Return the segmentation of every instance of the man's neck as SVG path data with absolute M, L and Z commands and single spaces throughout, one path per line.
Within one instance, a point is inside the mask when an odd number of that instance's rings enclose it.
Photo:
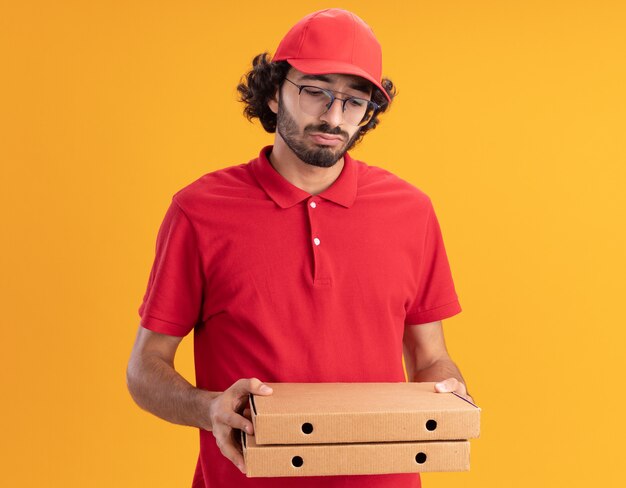
M 331 167 L 327 168 L 315 166 L 305 163 L 297 157 L 278 135 L 277 135 L 269 160 L 275 170 L 293 185 L 313 195 L 317 195 L 331 186 L 341 173 L 344 165 L 344 161 L 343 157 L 335 164 Z

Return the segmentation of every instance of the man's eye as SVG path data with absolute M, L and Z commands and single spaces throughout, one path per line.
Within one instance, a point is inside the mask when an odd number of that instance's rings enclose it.
M 354 107 L 356 108 L 360 108 L 364 107 L 367 103 L 367 101 L 363 99 L 355 98 L 350 98 L 348 101 L 349 105 Z
M 323 96 L 325 95 L 323 91 L 318 89 L 307 87 L 303 88 L 303 90 L 307 95 L 308 95 L 316 97 L 319 96 Z

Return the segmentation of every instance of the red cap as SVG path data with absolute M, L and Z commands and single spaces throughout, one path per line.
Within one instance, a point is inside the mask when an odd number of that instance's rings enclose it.
M 295 24 L 281 41 L 272 61 L 288 61 L 290 65 L 302 72 L 309 74 L 328 74 L 335 73 L 356 75 L 371 81 L 391 101 L 381 84 L 382 70 L 382 52 L 381 47 L 370 27 L 361 19 L 351 12 L 340 9 L 326 9 L 308 15 Z

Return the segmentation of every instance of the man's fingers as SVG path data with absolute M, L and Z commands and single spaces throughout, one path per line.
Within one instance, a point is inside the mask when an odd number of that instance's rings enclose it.
M 252 378 L 248 379 L 241 379 L 234 383 L 232 387 L 235 392 L 240 396 L 246 395 L 250 393 L 258 395 L 268 395 L 273 392 L 272 388 L 262 382 L 256 378 Z
M 236 428 L 249 434 L 253 434 L 254 430 L 252 422 L 246 416 L 238 414 L 245 412 L 245 404 L 250 393 L 257 395 L 268 395 L 273 393 L 272 389 L 256 378 L 239 380 L 213 400 L 211 410 L 212 430 L 216 443 L 222 454 L 237 466 L 241 472 L 245 474 L 245 463 L 239 445 L 236 438 Z M 251 414 L 248 409 L 247 416 Z
M 434 388 L 436 392 L 442 393 L 446 393 L 453 392 L 467 399 L 472 403 L 474 402 L 471 396 L 467 393 L 467 389 L 464 383 L 460 382 L 455 378 L 450 378 L 435 384 Z
M 441 382 L 435 384 L 435 391 L 441 393 L 455 392 L 465 396 L 466 393 L 465 386 L 455 378 L 449 378 Z
M 239 429 L 244 431 L 249 434 L 253 434 L 253 426 L 251 421 L 240 415 L 234 412 L 226 411 L 221 413 L 218 417 L 219 422 L 226 425 L 231 428 L 235 429 Z
M 248 390 L 250 393 L 262 395 L 268 395 L 273 392 L 272 388 L 262 382 L 256 378 L 252 378 L 248 380 Z
M 219 429 L 218 432 L 213 432 L 216 439 L 216 443 L 222 454 L 234 464 L 242 473 L 246 473 L 244 459 L 240 451 L 230 435 L 232 431 L 229 429 Z

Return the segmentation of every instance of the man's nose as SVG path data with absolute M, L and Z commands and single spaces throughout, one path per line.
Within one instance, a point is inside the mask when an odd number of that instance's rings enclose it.
M 328 123 L 332 127 L 337 127 L 343 123 L 343 102 L 338 99 L 334 99 L 330 107 L 320 118 Z

